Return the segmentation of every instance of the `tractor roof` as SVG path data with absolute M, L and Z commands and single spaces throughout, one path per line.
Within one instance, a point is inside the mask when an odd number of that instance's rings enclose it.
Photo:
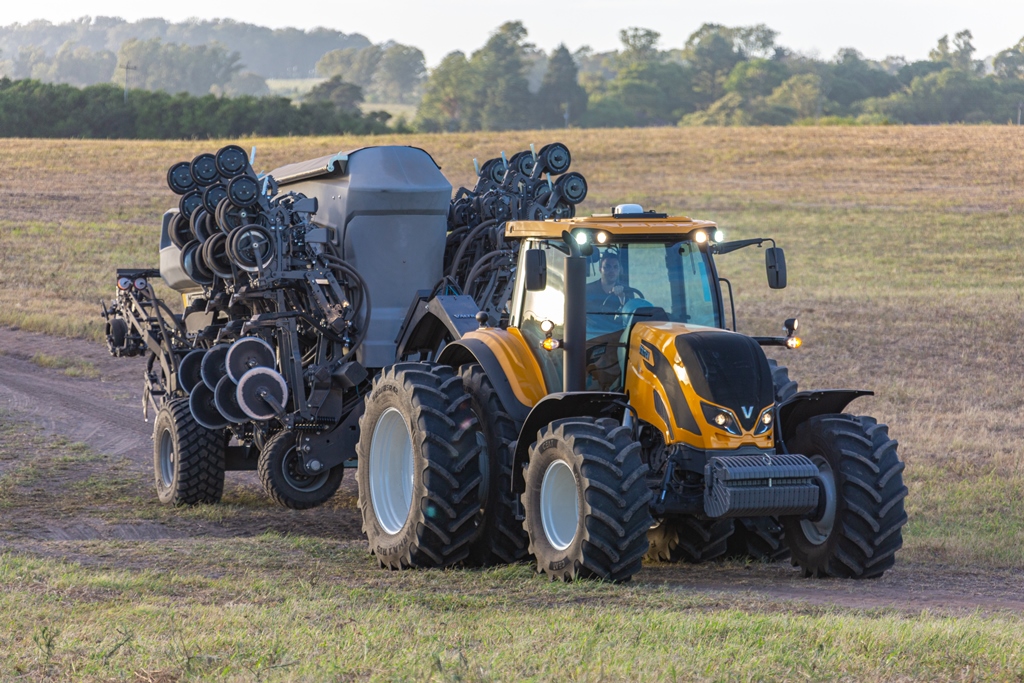
M 715 222 L 694 219 L 684 216 L 656 217 L 631 217 L 607 215 L 594 216 L 540 221 L 511 221 L 506 224 L 505 237 L 511 239 L 534 238 L 547 238 L 560 239 L 563 231 L 571 232 L 576 229 L 601 230 L 620 237 L 631 236 L 643 237 L 648 236 L 685 236 L 697 229 L 716 228 Z

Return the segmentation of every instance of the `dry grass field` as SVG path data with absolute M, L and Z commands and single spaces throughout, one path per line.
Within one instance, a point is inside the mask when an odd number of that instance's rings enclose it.
M 799 352 L 773 352 L 805 388 L 864 387 L 877 393 L 850 406 L 889 424 L 907 466 L 909 524 L 897 562 L 921 572 L 1005 572 L 1018 580 L 1024 598 L 1024 252 L 1019 236 L 1024 211 L 1024 134 L 1016 127 L 649 129 L 361 138 L 255 139 L 258 169 L 371 144 L 413 144 L 431 152 L 455 187 L 473 182 L 473 161 L 557 139 L 567 143 L 591 190 L 582 211 L 604 211 L 621 201 L 717 221 L 730 239 L 770 235 L 787 251 L 790 287 L 780 292 L 767 290 L 761 253 L 752 248 L 719 258 L 719 267 L 733 281 L 740 332 L 775 335 L 786 317 L 799 316 L 805 345 Z M 378 573 L 357 544 L 331 544 L 319 536 L 273 535 L 196 543 L 166 560 L 165 571 L 133 570 L 137 546 L 98 543 L 55 558 L 11 551 L 0 555 L 0 608 L 19 628 L 0 627 L 0 678 L 76 678 L 114 679 L 164 672 L 151 680 L 230 678 L 505 680 L 562 676 L 575 680 L 663 679 L 1020 679 L 1024 674 L 1020 617 L 825 609 L 703 594 L 688 597 L 646 582 L 634 588 L 544 585 L 521 566 L 480 573 Z M 98 341 L 102 332 L 98 301 L 111 296 L 116 266 L 156 266 L 159 214 L 174 203 L 163 177 L 169 164 L 221 146 L 219 141 L 159 142 L 0 140 L 0 325 Z M 31 498 L 31 472 L 1 466 L 40 437 L 30 428 L 0 417 L 0 514 Z M 85 484 L 128 507 L 155 508 L 124 492 L 115 467 L 110 481 Z M 95 457 L 65 443 L 36 465 Z M 104 655 L 132 623 L 134 659 L 122 652 Z M 82 363 L 44 357 L 36 362 L 69 374 Z M 61 623 L 63 650 L 56 652 L 42 628 Z M 124 554 L 124 569 L 111 568 L 110 557 Z M 174 513 L 151 512 L 168 524 Z

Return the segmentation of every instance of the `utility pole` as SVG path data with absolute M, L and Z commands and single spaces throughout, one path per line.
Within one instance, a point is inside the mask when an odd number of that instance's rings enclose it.
M 1022 110 L 1024 110 L 1024 101 L 1019 101 L 1018 106 L 1018 112 L 1017 125 L 1020 126 L 1022 122 Z
M 128 60 L 125 65 L 122 67 L 125 71 L 125 81 L 124 98 L 124 102 L 126 105 L 128 100 L 129 78 L 129 71 L 133 71 L 138 69 L 138 67 L 132 66 Z
M 569 128 L 570 112 L 570 103 L 567 101 L 565 104 L 564 113 L 563 115 L 565 127 L 567 129 Z

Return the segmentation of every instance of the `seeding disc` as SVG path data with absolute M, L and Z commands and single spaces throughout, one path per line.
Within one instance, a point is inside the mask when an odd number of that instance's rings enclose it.
M 240 207 L 247 207 L 257 202 L 259 187 L 257 180 L 248 175 L 242 175 L 232 179 L 227 186 L 227 195 L 234 204 Z
M 184 356 L 179 364 L 178 373 L 178 382 L 182 389 L 190 394 L 196 385 L 202 383 L 201 368 L 203 357 L 206 353 L 205 349 L 194 349 Z
M 173 165 L 168 169 L 167 176 L 167 182 L 170 189 L 176 194 L 183 195 L 196 187 L 195 182 L 191 175 L 190 168 L 190 162 L 183 161 Z
M 169 223 L 168 230 L 168 235 L 172 243 L 181 250 L 186 243 L 194 238 L 189 221 L 179 212 L 174 214 Z
M 215 156 L 215 162 L 220 175 L 228 178 L 236 176 L 245 171 L 248 166 L 248 156 L 242 148 L 236 145 L 229 145 L 220 149 Z
M 284 406 L 288 396 L 288 388 L 283 376 L 271 368 L 261 367 L 255 367 L 246 372 L 241 378 L 237 387 L 236 399 L 242 410 L 253 420 L 267 420 L 276 416 L 275 411 L 264 398 L 271 395 L 279 405 Z
M 231 346 L 225 343 L 216 345 L 209 349 L 202 360 L 201 369 L 201 375 L 204 383 L 211 391 L 215 389 L 221 378 L 227 375 L 226 367 L 225 363 L 228 350 Z
M 212 274 L 199 268 L 198 261 L 201 257 L 199 250 L 202 244 L 197 240 L 192 240 L 185 245 L 182 249 L 179 256 L 179 262 L 183 270 L 189 278 L 198 284 L 203 285 L 207 285 L 212 284 Z
M 191 220 L 193 214 L 197 209 L 201 208 L 203 203 L 202 199 L 202 195 L 199 190 L 194 188 L 180 197 L 179 204 L 179 213 L 187 220 Z
M 555 175 L 563 173 L 570 167 L 571 161 L 571 155 L 567 147 L 561 143 L 553 143 L 542 148 L 540 155 L 542 157 L 548 172 Z
M 237 387 L 235 383 L 229 376 L 225 375 L 218 383 L 214 391 L 214 398 L 216 407 L 223 416 L 231 422 L 238 424 L 246 422 L 250 419 L 242 410 L 237 401 Z
M 203 243 L 202 251 L 203 259 L 206 264 L 214 274 L 223 279 L 228 279 L 233 277 L 233 273 L 231 267 L 231 263 L 226 253 L 226 248 L 227 236 L 222 232 L 217 232 Z
M 214 392 L 204 384 L 199 384 L 192 391 L 189 398 L 190 411 L 197 422 L 202 426 L 212 430 L 222 429 L 228 425 L 228 421 L 220 412 L 216 406 Z
M 218 182 L 206 188 L 203 192 L 203 204 L 210 216 L 215 216 L 218 203 L 227 196 L 226 186 Z
M 197 156 L 193 159 L 190 165 L 190 172 L 197 185 L 204 186 L 208 186 L 213 184 L 219 180 L 220 175 L 216 166 L 214 154 L 205 153 Z
M 271 345 L 259 337 L 246 337 L 238 340 L 231 345 L 226 357 L 226 370 L 228 375 L 234 381 L 238 382 L 245 373 L 256 367 L 275 368 L 275 352 Z

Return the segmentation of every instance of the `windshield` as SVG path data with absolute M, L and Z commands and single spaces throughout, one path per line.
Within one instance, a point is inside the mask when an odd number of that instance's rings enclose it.
M 645 319 L 660 320 L 719 328 L 716 300 L 711 284 L 708 258 L 691 242 L 617 242 L 606 247 L 596 247 L 588 260 L 586 309 L 587 331 L 587 389 L 592 390 L 620 390 L 622 383 L 622 370 L 628 341 L 622 334 L 633 322 Z M 546 287 L 541 291 L 524 291 L 519 329 L 535 354 L 549 390 L 558 391 L 562 381 L 563 353 L 543 351 L 540 345 L 546 335 L 542 328 L 544 322 L 552 323 L 551 336 L 559 340 L 564 334 L 564 258 L 567 248 L 562 242 L 538 240 L 528 247 L 543 249 L 547 254 Z
M 652 315 L 663 320 L 712 327 L 719 326 L 717 308 L 711 285 L 707 258 L 691 241 L 666 243 L 648 242 L 619 242 L 604 248 L 597 247 L 590 258 L 587 291 L 587 329 L 589 339 L 623 329 L 634 315 Z M 662 309 L 653 311 L 639 309 Z

